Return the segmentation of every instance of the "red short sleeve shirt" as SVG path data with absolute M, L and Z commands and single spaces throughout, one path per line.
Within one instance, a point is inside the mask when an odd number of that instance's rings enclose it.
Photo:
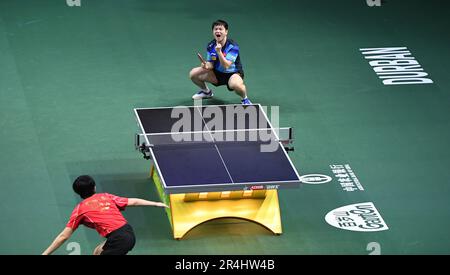
M 127 222 L 120 211 L 124 210 L 128 203 L 128 198 L 121 197 L 106 193 L 98 193 L 100 194 L 95 194 L 79 203 L 75 208 L 72 213 L 67 226 L 75 230 L 82 224 L 88 227 L 93 228 L 101 235 L 105 237 L 110 233 L 126 224 Z

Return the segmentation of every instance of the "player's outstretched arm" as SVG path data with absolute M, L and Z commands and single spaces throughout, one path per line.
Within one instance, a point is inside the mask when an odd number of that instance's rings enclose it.
M 69 239 L 73 232 L 73 229 L 69 227 L 66 227 L 54 240 L 50 246 L 41 254 L 44 255 L 49 255 L 55 251 L 57 249 L 68 239 Z
M 164 207 L 168 208 L 170 207 L 161 202 L 157 202 L 151 201 L 146 200 L 137 198 L 129 198 L 128 201 L 128 206 L 149 206 Z

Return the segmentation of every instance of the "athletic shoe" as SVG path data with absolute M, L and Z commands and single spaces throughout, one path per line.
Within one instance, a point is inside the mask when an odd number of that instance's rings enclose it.
M 210 89 L 208 93 L 203 91 L 204 90 L 200 90 L 200 91 L 192 96 L 192 99 L 202 99 L 211 98 L 213 97 L 213 93 Z
M 242 105 L 252 105 L 251 101 L 247 98 L 241 100 Z

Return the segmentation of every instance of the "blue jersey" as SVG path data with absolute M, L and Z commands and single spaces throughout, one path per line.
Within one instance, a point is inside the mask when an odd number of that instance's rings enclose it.
M 215 49 L 216 44 L 216 40 L 213 40 L 207 44 L 207 61 L 214 63 L 214 69 L 220 72 L 227 73 L 233 73 L 238 72 L 243 75 L 243 71 L 241 61 L 240 63 L 239 47 L 237 43 L 230 39 L 228 39 L 224 47 L 222 47 L 222 53 L 226 60 L 228 60 L 232 62 L 231 66 L 226 69 L 222 66 L 217 56 L 217 53 Z

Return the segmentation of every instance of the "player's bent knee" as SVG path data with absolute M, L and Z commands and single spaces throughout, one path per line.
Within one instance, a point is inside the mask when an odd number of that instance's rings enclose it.
M 191 80 L 197 77 L 198 73 L 198 69 L 197 71 L 198 68 L 194 68 L 190 71 L 189 76 L 189 77 Z
M 205 81 L 206 79 L 207 71 L 200 67 L 195 67 L 197 68 L 194 68 L 190 71 L 189 76 L 191 80 L 196 80 Z
M 93 255 L 100 255 L 103 250 L 103 248 L 98 246 L 98 247 L 95 248 L 93 252 Z
M 103 246 L 105 245 L 106 241 L 105 241 L 101 243 L 94 249 L 93 254 L 94 255 L 100 255 L 103 251 Z

